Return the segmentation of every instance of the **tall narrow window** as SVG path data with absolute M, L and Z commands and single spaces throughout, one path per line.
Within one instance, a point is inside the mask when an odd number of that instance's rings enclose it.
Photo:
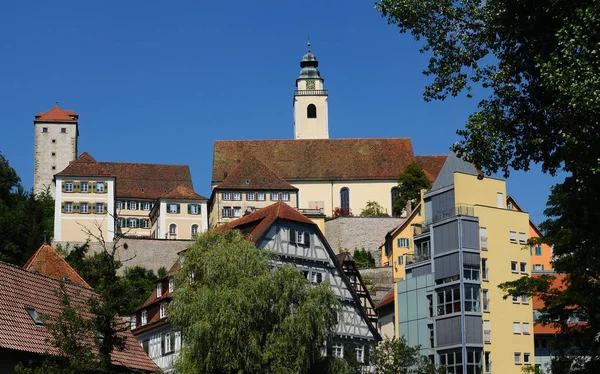
M 198 233 L 198 226 L 199 225 L 195 224 L 191 226 L 191 233 L 192 237 L 193 235 L 197 235 Z
M 393 215 L 400 215 L 398 214 L 402 212 L 396 212 L 394 209 L 395 203 L 397 199 L 399 196 L 399 191 L 398 187 L 392 187 L 391 190 L 391 210 L 389 211 L 393 212 Z
M 178 234 L 177 233 L 177 228 L 176 224 L 170 224 L 169 229 L 169 234 L 174 235 Z
M 349 202 L 349 188 L 345 187 L 343 187 L 340 191 L 340 208 L 348 213 L 350 209 Z
M 500 208 L 504 208 L 504 200 L 503 193 L 499 192 L 497 192 L 497 207 Z
M 307 107 L 307 118 L 317 118 L 317 110 L 315 105 L 313 104 L 309 104 Z

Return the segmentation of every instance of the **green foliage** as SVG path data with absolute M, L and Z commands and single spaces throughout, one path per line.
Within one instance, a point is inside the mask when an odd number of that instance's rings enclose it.
M 182 352 L 177 368 L 180 373 L 307 373 L 318 361 L 322 345 L 332 334 L 336 323 L 339 303 L 326 282 L 313 287 L 299 270 L 290 265 L 272 268 L 272 258 L 268 252 L 258 249 L 236 230 L 227 233 L 209 232 L 198 236 L 195 243 L 187 251 L 176 276 L 177 286 L 169 307 L 169 317 L 175 328 L 179 330 L 186 345 Z
M 415 161 L 406 167 L 405 171 L 401 173 L 398 179 L 398 196 L 394 201 L 393 210 L 393 214 L 397 216 L 401 215 L 408 202 L 420 198 L 420 191 L 423 189 L 431 189 L 431 184 L 427 178 L 420 165 L 418 165 Z
M 552 364 L 554 373 L 594 373 L 600 370 L 600 309 L 600 265 L 600 245 L 596 226 L 600 219 L 600 196 L 597 192 L 600 185 L 600 128 L 597 121 L 600 115 L 600 28 L 591 26 L 600 24 L 600 2 L 587 0 L 543 2 L 530 0 L 518 1 L 509 0 L 446 2 L 438 0 L 380 0 L 376 6 L 389 21 L 424 43 L 423 50 L 432 54 L 425 73 L 434 79 L 425 91 L 425 100 L 444 99 L 449 95 L 455 96 L 464 90 L 471 96 L 470 85 L 476 83 L 486 89 L 486 97 L 479 101 L 478 111 L 469 116 L 465 129 L 458 132 L 463 138 L 454 148 L 460 156 L 475 163 L 488 175 L 502 170 L 507 177 L 511 170 L 528 170 L 532 162 L 540 164 L 543 171 L 553 175 L 560 171 L 567 177 L 552 188 L 545 213 L 548 218 L 540 227 L 544 233 L 544 241 L 553 246 L 553 269 L 567 275 L 564 291 L 543 292 L 550 286 L 526 280 L 504 284 L 505 291 L 538 293 L 547 299 L 546 312 L 554 314 L 561 332 L 554 341 L 559 354 Z M 587 324 L 576 329 L 566 321 L 574 312 L 586 316 Z
M 353 259 L 355 263 L 358 268 L 368 268 L 375 267 L 375 260 L 372 254 L 368 251 L 363 248 L 361 249 L 357 249 L 355 250 L 353 255 Z
M 361 211 L 360 216 L 363 217 L 389 217 L 389 215 L 381 205 L 375 201 L 368 201 L 366 207 Z
M 0 260 L 20 266 L 25 263 L 44 241 L 50 242 L 53 233 L 54 219 L 54 202 L 48 190 L 36 195 L 24 189 L 16 172 L 9 164 L 0 151 Z
M 395 374 L 399 373 L 408 374 L 441 374 L 445 373 L 445 369 L 436 367 L 427 357 L 420 354 L 420 346 L 412 347 L 407 345 L 406 341 L 403 336 L 401 339 L 391 339 L 387 338 L 376 347 L 371 355 L 371 363 L 376 367 L 375 374 Z

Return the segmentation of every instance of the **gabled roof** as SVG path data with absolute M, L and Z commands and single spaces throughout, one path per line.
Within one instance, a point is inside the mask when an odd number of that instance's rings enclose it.
M 448 156 L 446 155 L 428 155 L 426 156 L 415 156 L 415 160 L 421 167 L 428 180 L 433 184 L 440 172 Z
M 50 123 L 54 122 L 61 123 L 77 123 L 78 114 L 71 110 L 63 110 L 57 105 L 47 112 L 41 112 L 36 115 L 35 114 L 34 123 Z
M 454 184 L 454 172 L 460 172 L 473 175 L 479 175 L 479 173 L 473 164 L 465 161 L 459 158 L 454 152 L 450 152 L 446 159 L 442 168 L 438 175 L 434 184 L 431 190 L 436 190 L 445 187 L 450 186 Z
M 58 314 L 61 307 L 60 298 L 55 291 L 59 289 L 60 281 L 41 274 L 25 270 L 0 261 L 0 304 L 2 308 L 0 315 L 0 348 L 43 355 L 48 353 L 54 356 L 59 352 L 46 341 L 52 337 L 45 327 L 37 325 L 27 312 L 26 307 L 34 309 L 38 314 L 54 316 Z M 151 371 L 158 370 L 158 368 L 145 352 L 130 331 L 126 330 L 120 333 L 125 339 L 125 347 L 123 351 L 115 350 L 112 355 L 112 360 L 115 365 L 125 366 L 130 368 Z M 94 292 L 90 289 L 66 282 L 65 290 L 71 297 L 72 305 L 85 305 L 90 298 L 95 296 Z
M 396 227 L 388 232 L 385 237 L 387 238 L 392 237 L 397 233 L 403 230 L 408 225 L 412 222 L 414 218 L 418 213 L 421 208 L 421 204 L 419 202 L 413 209 L 408 217 L 406 217 L 404 221 L 403 221 Z
M 91 288 L 82 277 L 68 264 L 66 260 L 59 255 L 50 245 L 43 244 L 27 262 L 23 268 L 28 271 L 35 272 L 60 280 L 67 279 L 71 282 L 88 288 Z
M 171 199 L 179 199 L 200 200 L 208 200 L 208 199 L 198 194 L 188 187 L 182 184 L 180 184 L 175 188 L 170 191 L 166 194 L 162 196 L 162 198 Z
M 508 195 L 506 199 L 507 203 L 510 202 L 512 203 L 518 212 L 525 212 L 525 210 L 521 208 L 521 207 L 511 195 Z M 530 225 L 536 232 L 541 238 L 543 235 L 541 231 L 537 225 L 530 218 L 529 221 Z
M 65 169 L 56 174 L 56 176 L 83 177 L 105 177 L 103 176 L 111 177 L 113 176 L 102 164 L 98 162 L 90 155 L 86 152 L 84 152 L 67 166 Z
M 300 180 L 397 180 L 399 174 L 405 170 L 406 166 L 416 160 L 410 139 L 406 138 L 361 138 L 357 139 L 325 139 L 279 140 L 223 141 L 215 141 L 214 146 L 212 184 L 222 183 L 227 176 L 248 154 L 252 154 L 261 160 L 278 175 L 290 183 Z M 431 159 L 422 159 L 423 165 L 428 167 L 436 165 Z M 437 177 L 436 170 L 427 170 L 432 176 Z
M 280 190 L 288 190 L 297 191 L 298 189 L 287 182 L 264 163 L 252 154 L 248 154 L 228 175 L 222 183 L 215 187 L 215 189 L 242 189 L 255 190 L 253 189 L 269 190 L 273 189 Z
M 384 307 L 393 303 L 394 299 L 394 288 L 392 287 L 388 293 L 384 296 L 376 307 L 376 309 L 380 309 Z
M 214 230 L 222 231 L 226 231 L 234 229 L 239 229 L 243 234 L 248 235 L 253 242 L 258 243 L 262 237 L 273 223 L 279 219 L 299 222 L 316 226 L 314 222 L 284 202 L 280 201 L 269 206 L 218 227 Z

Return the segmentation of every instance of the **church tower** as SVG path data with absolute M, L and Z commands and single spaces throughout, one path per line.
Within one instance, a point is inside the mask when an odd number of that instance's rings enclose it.
M 329 139 L 328 124 L 328 94 L 323 85 L 324 81 L 321 77 L 318 68 L 318 62 L 315 56 L 310 52 L 310 41 L 308 44 L 308 51 L 303 57 L 300 63 L 301 69 L 300 74 L 296 82 L 296 89 L 294 93 L 294 139 Z
M 34 122 L 35 139 L 34 144 L 34 193 L 38 193 L 43 191 L 49 186 L 53 199 L 55 196 L 55 186 L 53 182 L 54 175 L 67 167 L 77 156 L 78 126 L 78 114 L 71 110 L 63 110 L 57 105 L 47 112 L 42 112 L 35 115 Z

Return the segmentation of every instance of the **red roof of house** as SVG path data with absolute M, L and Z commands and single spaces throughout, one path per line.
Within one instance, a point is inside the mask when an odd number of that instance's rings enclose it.
M 43 244 L 27 262 L 24 266 L 24 270 L 35 272 L 60 280 L 64 279 L 68 279 L 73 283 L 89 288 L 91 288 L 82 277 L 49 245 Z
M 284 202 L 280 201 L 267 207 L 218 227 L 214 230 L 222 231 L 226 231 L 234 229 L 238 229 L 244 234 L 248 235 L 250 239 L 256 243 L 261 239 L 271 225 L 279 219 L 283 219 L 298 222 L 314 225 L 316 224 L 312 221 Z
M 430 155 L 426 156 L 415 156 L 415 160 L 422 168 L 428 180 L 433 184 L 435 180 L 439 174 L 447 158 L 447 155 Z
M 169 199 L 180 199 L 201 200 L 208 200 L 208 199 L 198 194 L 188 187 L 182 184 L 180 184 L 175 188 L 170 191 L 162 197 Z
M 394 291 L 393 287 L 380 301 L 378 305 L 377 304 L 376 309 L 381 309 L 381 308 L 393 303 L 394 301 L 394 294 L 393 289 Z
M 248 154 L 228 175 L 222 183 L 215 187 L 215 189 L 245 189 L 252 190 L 256 189 L 267 190 L 273 189 L 280 190 L 288 190 L 297 191 L 298 189 L 287 182 L 265 164 L 252 154 Z
M 361 138 L 359 139 L 325 139 L 279 140 L 227 141 L 215 141 L 214 146 L 212 182 L 218 184 L 224 181 L 228 175 L 248 154 L 252 154 L 261 160 L 278 175 L 289 182 L 301 180 L 396 180 L 401 172 L 405 170 L 406 166 L 414 161 L 420 162 L 431 176 L 436 177 L 441 167 L 438 163 L 447 156 L 425 156 L 415 158 L 410 138 Z
M 111 177 L 113 176 L 102 164 L 98 162 L 90 155 L 86 152 L 84 152 L 67 166 L 65 169 L 56 174 L 56 176 L 88 177 Z
M 71 110 L 63 110 L 57 105 L 47 112 L 41 112 L 35 115 L 34 122 L 35 123 L 57 122 L 60 123 L 77 123 L 78 114 Z
M 38 273 L 29 271 L 4 263 L 0 262 L 0 310 L 0 348 L 9 349 L 37 354 L 55 354 L 59 352 L 46 341 L 52 337 L 45 327 L 37 325 L 27 312 L 26 307 L 34 309 L 38 314 L 54 316 L 58 314 L 61 307 L 60 298 L 55 292 L 59 287 L 60 281 Z M 131 368 L 152 371 L 159 369 L 145 352 L 130 331 L 126 330 L 120 333 L 125 339 L 125 349 L 121 351 L 115 350 L 112 355 L 114 364 Z M 66 282 L 65 287 L 66 291 L 71 297 L 72 305 L 83 306 L 95 293 L 90 289 Z

